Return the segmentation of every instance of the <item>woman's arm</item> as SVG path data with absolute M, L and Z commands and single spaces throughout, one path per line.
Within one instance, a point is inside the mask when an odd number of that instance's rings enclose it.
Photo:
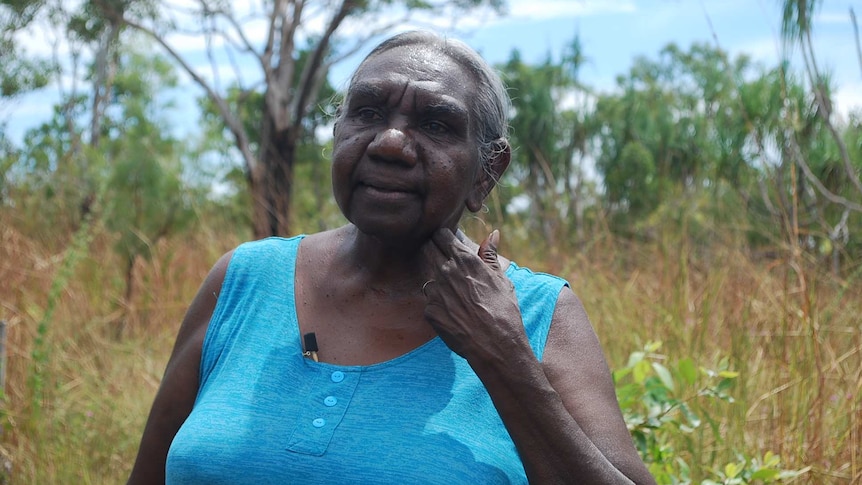
M 429 248 L 429 256 L 437 265 L 435 284 L 428 285 L 426 317 L 447 345 L 467 360 L 485 386 L 516 446 L 531 483 L 628 483 L 655 484 L 636 451 L 624 422 L 615 394 L 612 379 L 599 343 L 580 302 L 569 288 L 564 288 L 558 297 L 542 363 L 537 360 L 526 336 L 512 285 L 503 273 L 496 256 L 496 234 L 482 243 L 477 254 L 443 231 L 434 235 L 435 250 Z
M 562 289 L 558 299 L 542 363 L 538 363 L 529 349 L 523 349 L 504 360 L 478 359 L 471 364 L 485 385 L 517 447 L 531 483 L 627 483 L 650 484 L 655 483 L 635 449 L 619 408 L 611 376 L 599 343 L 580 302 L 568 287 Z
M 137 457 L 128 484 L 160 484 L 165 482 L 165 467 L 168 450 L 175 435 L 189 414 L 196 398 L 199 384 L 199 371 L 203 341 L 211 318 L 232 252 L 229 252 L 220 258 L 209 273 L 189 307 L 178 333 L 172 354 L 169 360 L 159 389 L 154 400 L 143 434 Z

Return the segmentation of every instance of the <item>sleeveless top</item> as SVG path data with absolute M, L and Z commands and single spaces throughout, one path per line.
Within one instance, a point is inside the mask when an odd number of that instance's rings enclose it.
M 170 484 L 435 484 L 495 484 L 528 483 L 517 451 L 485 388 L 466 361 L 448 348 L 438 337 L 395 359 L 367 366 L 342 366 L 305 359 L 294 304 L 295 260 L 302 235 L 290 239 L 272 238 L 239 245 L 232 257 L 203 343 L 198 394 L 193 409 L 171 444 L 166 463 L 166 482 Z M 505 273 L 513 282 L 532 350 L 541 359 L 558 295 L 567 282 L 554 276 L 533 272 L 512 263 Z

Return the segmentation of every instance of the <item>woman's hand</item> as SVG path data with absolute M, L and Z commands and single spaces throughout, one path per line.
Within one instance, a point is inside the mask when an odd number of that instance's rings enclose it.
M 569 288 L 563 288 L 558 298 L 542 361 L 537 360 L 529 345 L 512 283 L 505 275 L 497 256 L 499 233 L 495 231 L 479 245 L 478 251 L 457 240 L 453 233 L 446 229 L 437 231 L 423 249 L 431 264 L 433 281 L 423 288 L 428 300 L 424 316 L 449 347 L 467 360 L 483 383 L 517 448 L 530 483 L 559 483 L 608 484 L 655 483 L 637 453 L 619 410 L 612 379 L 599 343 L 580 302 Z
M 475 359 L 488 359 L 492 361 L 511 357 L 513 352 L 529 351 L 529 343 L 523 328 L 520 312 L 512 283 L 505 275 L 497 256 L 497 246 L 499 242 L 499 231 L 495 230 L 480 244 L 477 253 L 462 242 L 448 229 L 438 229 L 423 249 L 433 269 L 431 280 L 422 288 L 428 301 L 425 311 L 425 317 L 441 338 L 452 350 L 471 362 Z

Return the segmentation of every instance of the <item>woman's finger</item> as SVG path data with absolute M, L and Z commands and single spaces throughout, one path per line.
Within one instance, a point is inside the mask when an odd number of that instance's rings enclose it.
M 500 270 L 502 269 L 499 261 L 497 252 L 499 243 L 500 235 L 499 230 L 495 229 L 485 238 L 479 246 L 478 255 L 483 261 L 495 269 Z

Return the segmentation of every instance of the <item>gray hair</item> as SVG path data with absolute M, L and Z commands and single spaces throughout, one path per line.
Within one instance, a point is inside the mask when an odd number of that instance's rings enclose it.
M 375 47 L 361 62 L 350 81 L 352 85 L 362 65 L 374 57 L 395 48 L 416 45 L 432 49 L 458 63 L 470 73 L 476 82 L 477 90 L 471 108 L 479 149 L 479 159 L 483 168 L 487 171 L 493 156 L 506 148 L 506 143 L 500 143 L 501 139 L 505 140 L 508 136 L 509 126 L 508 121 L 511 102 L 504 84 L 499 75 L 475 50 L 460 40 L 447 38 L 431 31 L 408 31 L 388 38 Z

